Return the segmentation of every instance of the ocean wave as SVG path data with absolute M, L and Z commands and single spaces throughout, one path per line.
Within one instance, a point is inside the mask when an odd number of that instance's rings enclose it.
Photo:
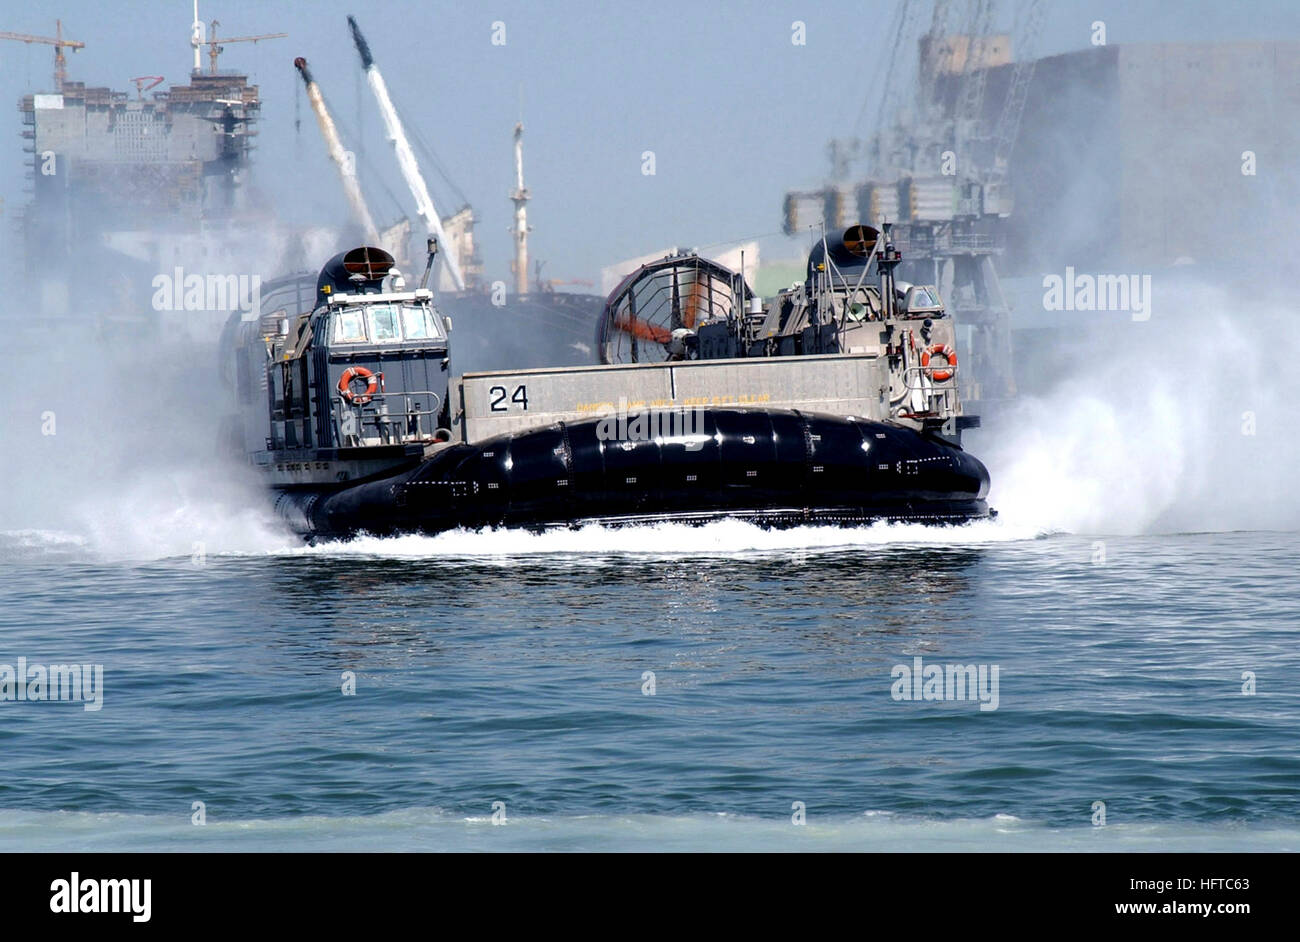
M 795 825 L 790 818 L 761 818 L 724 812 L 686 815 L 608 815 L 536 816 L 509 813 L 499 826 L 488 815 L 467 816 L 437 808 L 409 809 L 380 814 L 339 817 L 312 815 L 289 817 L 223 820 L 217 808 L 208 808 L 206 825 L 192 825 L 188 808 L 173 816 L 0 810 L 0 848 L 7 852 L 150 851 L 447 851 L 766 852 L 771 851 L 992 852 L 1293 852 L 1300 849 L 1300 829 L 1294 825 L 1207 824 L 1186 822 L 1119 824 L 1065 828 L 1049 827 L 1005 813 L 986 818 L 948 820 L 877 813 L 822 817 L 809 808 L 805 825 Z

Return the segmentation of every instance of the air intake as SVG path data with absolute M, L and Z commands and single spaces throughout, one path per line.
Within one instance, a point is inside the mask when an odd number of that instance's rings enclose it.
M 382 290 L 382 281 L 396 263 L 393 256 L 384 250 L 373 246 L 362 246 L 337 255 L 330 259 L 322 269 L 318 278 L 318 300 L 323 300 L 329 296 L 341 293 L 376 293 Z

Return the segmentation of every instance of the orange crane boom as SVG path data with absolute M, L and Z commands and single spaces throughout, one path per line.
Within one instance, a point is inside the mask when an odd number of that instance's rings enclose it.
M 143 92 L 154 88 L 165 80 L 165 76 L 143 76 L 130 79 L 136 85 L 137 89 L 138 98 L 143 101 Z
M 0 32 L 0 40 L 10 40 L 51 45 L 55 46 L 55 69 L 54 76 L 57 89 L 61 91 L 66 78 L 66 58 L 63 52 L 63 48 L 69 48 L 74 50 L 86 47 L 83 42 L 71 40 L 65 40 L 62 35 L 61 20 L 56 20 L 56 37 L 46 37 L 8 32 Z

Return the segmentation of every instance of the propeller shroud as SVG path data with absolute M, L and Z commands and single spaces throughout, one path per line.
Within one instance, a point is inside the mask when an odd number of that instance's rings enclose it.
M 754 296 L 738 273 L 714 261 L 692 253 L 670 255 L 642 266 L 627 276 L 610 295 L 603 308 L 597 331 L 597 349 L 603 364 L 652 363 L 684 359 L 690 354 L 684 341 L 702 324 L 723 320 L 735 326 L 743 313 L 744 300 Z

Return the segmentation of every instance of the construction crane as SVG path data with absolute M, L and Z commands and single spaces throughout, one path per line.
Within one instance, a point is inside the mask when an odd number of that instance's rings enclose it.
M 198 75 L 201 71 L 200 50 L 202 46 L 208 46 L 210 73 L 215 75 L 218 70 L 218 57 L 226 44 L 240 42 L 251 42 L 288 37 L 286 32 L 250 36 L 224 38 L 218 41 L 215 28 L 221 24 L 216 19 L 210 22 L 206 40 L 204 36 L 203 22 L 199 19 L 198 0 L 194 0 L 194 18 L 191 35 L 191 43 L 194 53 L 193 73 Z
M 953 133 L 952 146 L 964 162 L 970 162 L 973 157 L 971 146 L 982 130 L 985 93 L 989 68 L 987 44 L 990 40 L 995 0 L 980 0 L 974 8 L 972 17 L 966 31 L 966 47 L 960 75 L 961 81 L 953 117 Z
M 1036 62 L 1033 57 L 1042 24 L 1043 10 L 1042 0 L 1027 0 L 1028 4 L 1020 18 L 1024 25 L 1019 45 L 1021 52 L 1013 71 L 1008 93 L 993 133 L 994 143 L 991 177 L 995 183 L 999 183 L 1005 178 L 1011 153 L 1016 140 Z
M 83 42 L 64 39 L 62 35 L 61 20 L 56 20 L 56 37 L 52 38 L 8 32 L 0 32 L 0 39 L 19 41 L 30 44 L 37 43 L 55 46 L 55 68 L 54 77 L 57 89 L 61 91 L 66 78 L 66 58 L 62 49 L 67 48 L 74 50 L 86 47 Z
M 278 38 L 284 38 L 289 35 L 284 32 L 251 36 L 224 38 L 218 42 L 216 31 L 219 21 L 214 20 L 209 24 L 208 39 L 205 44 L 209 47 L 208 51 L 210 68 L 210 74 L 217 75 L 218 67 L 218 57 L 225 44 L 241 42 L 255 42 Z
M 868 170 L 877 173 L 882 172 L 882 162 L 895 160 L 896 154 L 895 132 L 901 123 L 898 115 L 887 111 L 893 105 L 894 83 L 900 52 L 909 44 L 914 44 L 914 28 L 919 15 L 920 3 L 916 0 L 903 0 L 896 11 L 895 26 L 889 46 L 889 55 L 885 69 L 878 84 L 880 91 L 871 151 L 868 155 L 869 163 Z M 855 133 L 860 132 L 862 119 L 866 114 L 870 101 L 869 96 L 863 103 Z
M 944 64 L 951 61 L 950 42 L 953 16 L 951 0 L 935 0 L 929 32 L 920 38 L 915 103 L 912 119 L 914 126 L 928 129 L 943 121 L 942 111 L 937 101 L 937 88 L 940 74 Z

